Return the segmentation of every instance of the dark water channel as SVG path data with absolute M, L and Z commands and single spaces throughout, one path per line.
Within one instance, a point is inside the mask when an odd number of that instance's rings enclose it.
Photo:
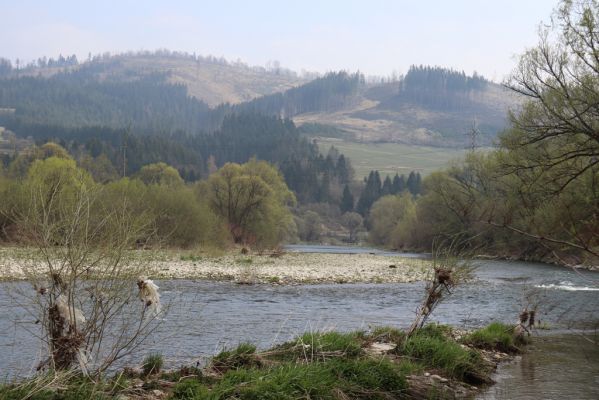
M 138 362 L 150 352 L 162 352 L 170 365 L 202 361 L 225 347 L 231 347 L 247 340 L 263 348 L 290 339 L 302 332 L 331 329 L 349 331 L 378 325 L 409 326 L 425 287 L 422 283 L 398 284 L 362 284 L 279 286 L 265 285 L 241 286 L 233 283 L 186 280 L 159 281 L 163 302 L 169 306 L 169 312 L 157 331 L 153 333 L 143 351 L 135 355 L 130 362 Z M 599 359 L 596 347 L 574 333 L 596 325 L 599 320 L 599 272 L 577 272 L 547 264 L 501 261 L 483 261 L 478 263 L 475 281 L 461 287 L 435 311 L 433 320 L 469 328 L 476 328 L 496 320 L 511 323 L 531 296 L 540 301 L 540 320 L 552 329 L 542 331 L 531 351 L 515 362 L 501 368 L 497 375 L 498 384 L 480 398 L 489 399 L 518 398 L 530 399 L 553 398 L 599 399 Z M 38 359 L 40 346 L 30 332 L 38 332 L 33 320 L 18 308 L 10 294 L 10 286 L 25 283 L 0 283 L 0 378 L 30 374 Z M 328 247 L 293 250 L 340 252 Z M 358 253 L 372 250 L 354 248 Z M 567 379 L 565 370 L 573 372 Z

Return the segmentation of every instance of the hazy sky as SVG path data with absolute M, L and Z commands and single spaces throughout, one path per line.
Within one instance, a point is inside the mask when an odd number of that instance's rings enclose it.
M 240 59 L 252 65 L 263 65 L 270 60 L 279 60 L 283 66 L 299 71 L 360 70 L 368 74 L 387 75 L 394 71 L 405 72 L 411 64 L 441 65 L 471 72 L 475 70 L 492 79 L 501 80 L 513 67 L 517 55 L 536 42 L 537 27 L 541 21 L 548 21 L 557 0 L 374 0 L 360 1 L 346 0 L 294 1 L 248 0 L 244 1 L 124 0 L 115 1 L 55 0 L 50 1 L 0 0 L 1 17 L 0 30 L 0 57 L 29 61 L 43 55 L 50 56 L 77 54 L 80 59 L 92 53 L 164 48 L 221 56 L 233 60 Z

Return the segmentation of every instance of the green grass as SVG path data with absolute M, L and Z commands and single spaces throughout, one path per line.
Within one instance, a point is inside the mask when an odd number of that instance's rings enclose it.
M 20 400 L 24 399 L 33 400 L 105 400 L 112 399 L 116 393 L 122 388 L 118 382 L 95 382 L 86 377 L 79 375 L 58 375 L 48 374 L 32 379 L 20 384 L 0 386 L 0 399 L 5 400 Z
M 463 340 L 466 344 L 479 348 L 492 350 L 496 350 L 504 352 L 515 352 L 520 351 L 516 344 L 513 333 L 513 326 L 497 322 L 493 322 L 485 328 L 479 329 L 466 336 Z
M 400 350 L 400 354 L 410 357 L 415 361 L 422 363 L 425 367 L 442 370 L 446 376 L 472 383 L 480 383 L 488 381 L 488 374 L 487 367 L 478 353 L 474 350 L 462 348 L 459 344 L 447 338 L 442 330 L 446 329 L 442 326 L 429 325 L 406 340 Z
M 163 358 L 161 354 L 151 354 L 146 357 L 143 361 L 142 367 L 144 375 L 147 376 L 154 374 L 160 373 L 163 365 Z
M 302 360 L 310 362 L 318 360 L 324 360 L 339 357 L 357 357 L 363 353 L 362 347 L 362 343 L 364 339 L 363 333 L 359 332 L 346 333 L 332 332 L 310 332 L 301 336 L 294 341 L 288 342 L 275 347 L 272 352 L 278 360 Z
M 197 262 L 202 260 L 202 256 L 190 254 L 188 255 L 181 255 L 180 258 L 181 261 L 188 261 Z
M 402 343 L 405 338 L 405 332 L 396 328 L 384 326 L 380 326 L 373 329 L 369 336 L 372 341 L 374 341 L 399 344 Z
M 126 371 L 108 380 L 96 383 L 76 374 L 66 375 L 59 383 L 48 386 L 53 379 L 50 375 L 28 380 L 19 385 L 0 385 L 0 399 L 14 400 L 24 398 L 40 387 L 30 398 L 34 400 L 66 400 L 93 399 L 102 400 L 129 394 L 132 390 L 147 394 L 158 388 L 176 399 L 205 400 L 237 399 L 242 400 L 309 399 L 320 400 L 355 399 L 380 399 L 403 398 L 409 394 L 407 376 L 428 371 L 473 384 L 488 383 L 491 370 L 478 351 L 462 346 L 451 338 L 452 328 L 446 325 L 429 324 L 408 339 L 403 331 L 390 327 L 377 327 L 370 333 L 311 332 L 264 352 L 257 352 L 254 345 L 243 343 L 233 349 L 223 351 L 214 357 L 206 370 L 190 367 L 159 373 L 163 357 L 153 354 L 144 360 L 143 371 L 129 376 Z M 375 340 L 399 345 L 393 355 L 375 355 L 366 350 Z M 500 337 L 504 325 L 493 324 L 470 335 L 469 339 L 481 337 L 485 339 Z M 131 387 L 132 381 L 142 379 L 142 386 Z M 438 394 L 430 392 L 435 399 Z M 167 385 L 163 382 L 175 382 Z
M 326 139 L 318 139 L 319 149 L 325 156 L 331 145 L 335 146 L 339 151 L 349 158 L 356 172 L 355 179 L 359 180 L 368 175 L 371 170 L 378 170 L 383 176 L 397 173 L 406 175 L 413 170 L 425 175 L 448 166 L 452 160 L 462 157 L 465 153 L 463 149 L 444 148 L 410 145 L 395 143 L 363 143 Z
M 342 398 L 383 399 L 394 398 L 407 389 L 406 377 L 399 366 L 386 359 L 377 360 L 371 359 L 333 359 L 326 362 L 316 362 L 305 364 L 290 362 L 268 368 L 254 368 L 228 371 L 217 384 L 210 388 L 195 381 L 191 383 L 184 381 L 174 388 L 174 397 L 181 399 L 206 399 L 215 400 L 235 398 L 244 400 L 265 399 L 311 399 L 330 400 Z
M 262 365 L 261 361 L 256 356 L 256 346 L 247 343 L 243 343 L 233 350 L 226 350 L 213 357 L 211 366 L 215 370 L 222 373 L 231 370 L 236 370 L 242 368 L 258 367 Z

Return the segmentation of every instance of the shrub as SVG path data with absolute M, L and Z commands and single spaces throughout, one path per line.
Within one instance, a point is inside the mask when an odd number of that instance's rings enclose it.
M 163 359 L 162 355 L 158 354 L 151 354 L 144 359 L 142 368 L 145 376 L 149 376 L 150 375 L 159 373 L 163 365 Z

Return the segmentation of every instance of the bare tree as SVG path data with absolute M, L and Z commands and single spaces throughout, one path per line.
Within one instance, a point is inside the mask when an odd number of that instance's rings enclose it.
M 155 319 L 159 312 L 159 297 L 152 282 L 138 277 L 151 273 L 148 267 L 137 260 L 131 251 L 139 237 L 148 237 L 149 227 L 142 215 L 132 215 L 124 199 L 106 199 L 101 186 L 95 185 L 83 171 L 77 169 L 71 174 L 51 174 L 39 180 L 30 179 L 26 186 L 28 195 L 28 208 L 18 219 L 19 232 L 31 247 L 31 253 L 20 263 L 27 279 L 34 289 L 19 291 L 20 303 L 41 327 L 40 337 L 47 351 L 38 368 L 57 370 L 79 368 L 86 373 L 100 375 L 116 361 L 132 353 L 155 328 Z
M 435 309 L 447 296 L 452 294 L 452 289 L 470 278 L 472 271 L 472 266 L 467 255 L 462 249 L 466 241 L 458 235 L 452 239 L 449 244 L 443 243 L 433 245 L 433 261 L 431 273 L 425 288 L 425 296 L 417 311 L 416 316 L 408 332 L 407 337 L 411 336 L 416 332 L 423 327 Z

